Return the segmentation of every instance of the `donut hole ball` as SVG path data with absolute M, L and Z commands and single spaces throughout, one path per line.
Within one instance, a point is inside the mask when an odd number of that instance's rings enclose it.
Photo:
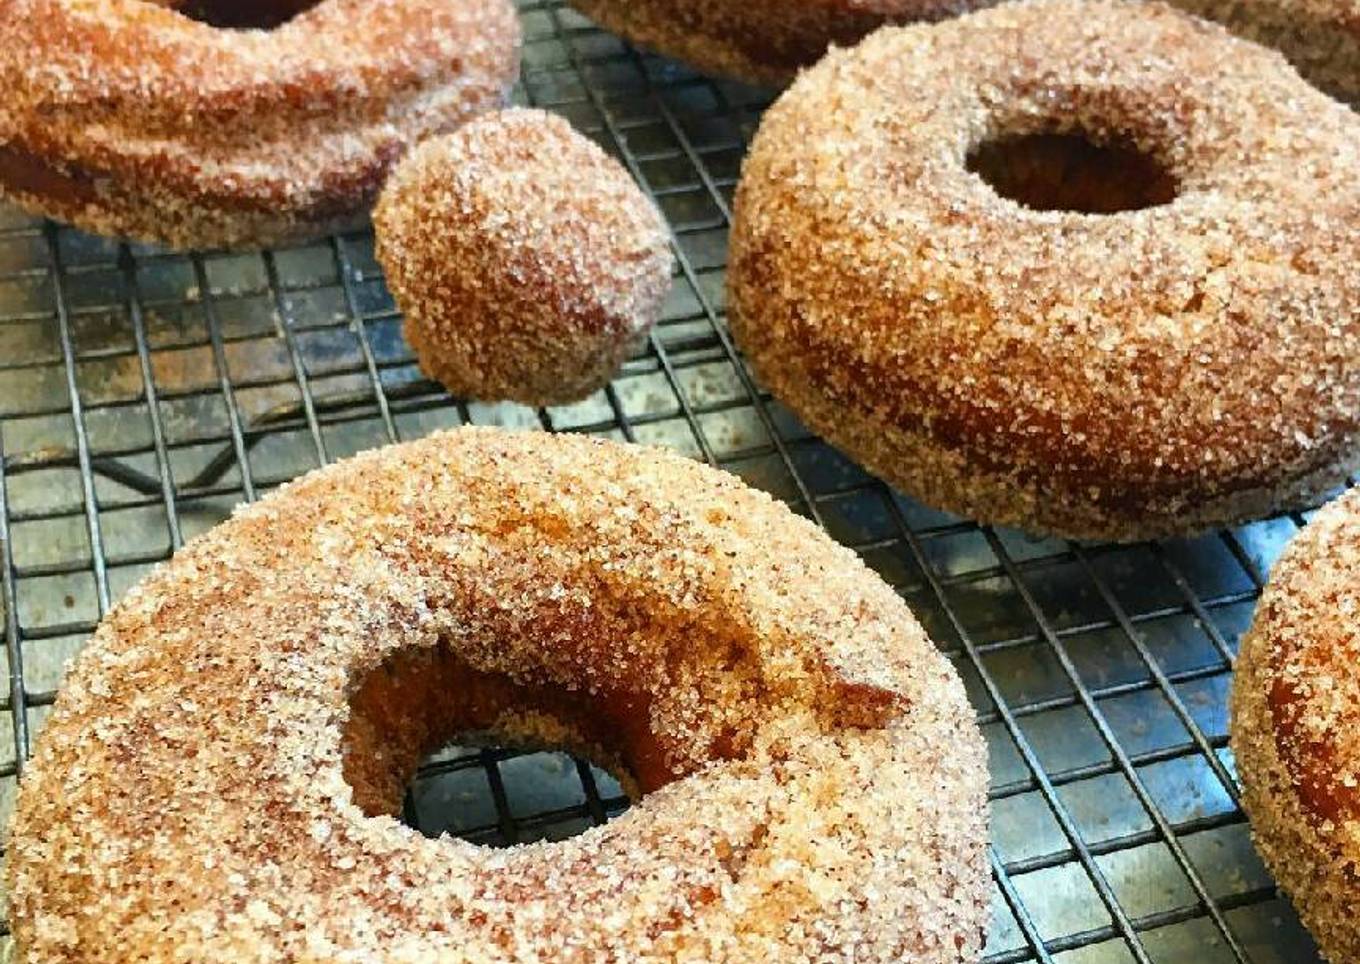
M 662 217 L 621 166 L 562 119 L 538 110 L 514 109 L 483 117 L 448 136 L 423 144 L 398 168 L 383 193 L 374 215 L 378 257 L 404 320 L 404 332 L 423 370 L 457 396 L 545 405 L 577 401 L 603 386 L 622 362 L 639 347 L 659 315 L 673 264 Z
M 302 13 L 318 5 L 323 0 L 177 0 L 170 0 L 169 4 L 161 3 L 157 5 L 169 5 L 188 18 L 216 27 L 234 29 L 270 30 L 281 26 Z
M 1179 182 L 1159 158 L 1122 139 L 1106 141 L 1080 131 L 1003 135 L 985 139 L 967 154 L 965 167 L 985 181 L 999 195 L 1036 211 L 1067 211 L 1091 214 L 1107 214 L 1151 208 L 1172 202 L 1178 196 Z

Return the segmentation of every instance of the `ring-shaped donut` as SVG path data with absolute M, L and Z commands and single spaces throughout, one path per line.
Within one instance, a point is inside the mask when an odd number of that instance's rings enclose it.
M 783 85 L 791 81 L 799 69 L 813 65 L 833 45 L 852 45 L 880 26 L 942 19 L 991 5 L 994 0 L 570 0 L 586 14 L 633 41 L 707 70 L 757 83 Z M 1174 0 L 1174 6 L 1224 24 L 1237 35 L 1280 49 L 1306 78 L 1327 92 L 1352 101 L 1360 98 L 1360 20 L 1350 0 Z
M 808 522 L 733 477 L 671 454 L 596 440 L 465 429 L 360 456 L 304 477 L 192 543 L 112 610 L 70 672 L 22 781 L 5 865 L 15 939 L 30 961 L 640 961 L 644 960 L 954 962 L 976 959 L 987 910 L 985 749 L 959 680 L 893 590 Z M 420 756 L 465 729 L 612 751 L 646 795 L 619 819 L 565 841 L 495 851 L 456 839 L 427 839 L 390 817 Z
M 1360 117 L 1303 82 L 1279 55 L 1158 3 L 1039 1 L 1005 5 L 936 25 L 886 29 L 804 73 L 762 120 L 736 195 L 729 283 L 733 331 L 761 379 L 812 427 L 877 474 L 927 503 L 982 520 L 1068 536 L 1125 540 L 1188 532 L 1258 515 L 1311 497 L 1341 481 L 1356 460 L 1360 383 Z
M 1357 784 L 1360 762 L 1360 642 L 1355 615 L 1360 609 L 1360 493 L 1350 492 L 1320 512 L 1277 560 L 1238 655 L 1232 697 L 1231 745 L 1242 784 L 1244 808 L 1250 818 L 1254 841 L 1272 874 L 1291 899 L 1327 960 L 1341 962 L 1360 959 L 1360 836 L 1360 788 Z
M 134 0 L 9 0 L 0 11 L 0 194 L 30 210 L 103 234 L 119 234 L 180 247 L 261 246 L 324 233 L 360 221 L 395 161 L 415 142 L 503 103 L 518 72 L 520 33 L 515 11 L 509 0 L 324 0 L 272 29 L 229 29 L 194 20 L 172 6 Z
M 570 0 L 573 6 L 621 36 L 712 72 L 758 83 L 785 85 L 800 68 L 814 64 L 832 44 L 851 45 L 886 23 L 939 19 L 961 13 L 975 5 L 976 0 L 725 0 Z

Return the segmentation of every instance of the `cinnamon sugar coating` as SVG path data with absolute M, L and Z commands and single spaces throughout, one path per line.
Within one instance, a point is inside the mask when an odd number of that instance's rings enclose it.
M 1189 12 L 1222 23 L 1239 36 L 1280 50 L 1305 79 L 1321 89 L 1352 104 L 1360 103 L 1360 3 L 1354 0 L 1197 0 L 1174 0 L 1175 5 Z
M 984 746 L 959 680 L 896 595 L 844 547 L 738 479 L 670 453 L 581 438 L 466 428 L 362 455 L 299 479 L 190 544 L 112 609 L 70 671 L 21 784 L 5 871 L 16 942 L 28 961 L 453 961 L 963 961 L 977 958 L 987 906 Z M 452 735 L 420 729 L 481 718 L 512 739 L 608 740 L 648 794 L 619 819 L 569 840 L 494 850 L 451 838 L 427 839 L 389 816 L 418 747 Z
M 814 64 L 832 44 L 851 45 L 884 24 L 948 18 L 980 5 L 978 0 L 748 0 L 568 0 L 574 6 L 609 29 L 633 41 L 715 73 L 737 77 L 755 83 L 782 85 L 789 82 L 800 68 Z
M 705 0 L 569 0 L 575 6 L 610 29 L 634 41 L 712 72 L 734 76 L 755 83 L 787 85 L 799 69 L 815 64 L 831 45 L 852 45 L 882 25 L 938 20 L 992 5 L 992 0 Z M 1352 101 L 1360 99 L 1360 5 L 1354 0 L 1173 0 L 1176 6 L 1227 25 L 1235 34 L 1281 49 L 1308 80 L 1332 94 Z
M 404 332 L 424 371 L 458 396 L 542 405 L 576 401 L 599 389 L 642 341 L 659 316 L 669 286 L 673 261 L 664 220 L 620 164 L 561 118 L 538 110 L 512 109 L 485 116 L 449 136 L 421 145 L 395 172 L 374 213 L 377 254 L 404 319 Z
M 1274 877 L 1288 894 L 1328 960 L 1339 963 L 1360 959 L 1360 786 L 1360 621 L 1360 493 L 1351 491 L 1321 511 L 1293 541 L 1276 564 L 1240 650 L 1232 696 L 1231 743 L 1243 787 L 1243 806 L 1251 820 L 1254 842 Z
M 413 144 L 504 102 L 518 71 L 520 32 L 510 0 L 325 0 L 274 29 L 224 29 L 191 19 L 167 4 L 127 0 L 5 0 L 0 12 L 0 195 L 32 211 L 102 234 L 124 235 L 183 248 L 263 246 L 320 234 L 361 221 L 393 163 Z
M 1355 458 L 1360 375 L 1360 118 L 1302 81 L 1279 55 L 1159 4 L 1043 0 L 1001 6 L 934 26 L 884 29 L 853 50 L 835 52 L 797 81 L 766 116 L 745 165 L 736 200 L 729 285 L 733 331 L 761 379 L 812 427 L 876 473 L 925 502 L 983 520 L 1068 536 L 1125 540 L 1188 532 L 1251 517 L 1312 496 L 1340 481 Z M 1033 209 L 1003 197 L 966 166 L 971 152 L 984 143 L 1035 134 L 1073 134 L 1154 158 L 1176 185 L 1171 202 L 1109 214 Z

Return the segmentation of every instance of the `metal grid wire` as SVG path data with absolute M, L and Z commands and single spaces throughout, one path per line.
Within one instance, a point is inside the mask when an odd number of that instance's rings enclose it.
M 364 232 L 264 254 L 179 255 L 100 239 L 0 210 L 0 581 L 9 692 L 0 703 L 0 817 L 7 817 L 24 758 L 53 698 L 63 660 L 78 650 L 112 600 L 185 540 L 297 473 L 362 449 L 460 423 L 503 424 L 667 445 L 737 473 L 817 521 L 899 589 L 962 674 L 991 748 L 994 908 L 987 962 L 1316 962 L 1316 952 L 1251 849 L 1226 742 L 1226 700 L 1236 648 L 1270 564 L 1304 517 L 1287 516 L 1192 540 L 1118 547 L 1032 539 L 935 512 L 887 489 L 812 435 L 754 383 L 735 351 L 722 319 L 726 233 L 739 162 L 770 93 L 710 79 L 627 46 L 554 0 L 520 0 L 527 45 L 519 100 L 559 111 L 615 154 L 658 203 L 673 227 L 679 269 L 663 320 L 647 346 L 604 392 L 580 404 L 545 410 L 454 401 L 418 374 Z M 628 804 L 611 778 L 563 754 L 451 748 L 424 766 L 407 798 L 407 822 L 493 844 L 562 837 L 618 814 Z

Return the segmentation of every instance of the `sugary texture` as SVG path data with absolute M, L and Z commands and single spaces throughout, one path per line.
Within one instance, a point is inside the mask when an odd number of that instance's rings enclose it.
M 1319 88 L 1352 104 L 1360 103 L 1360 2 L 1356 0 L 1174 0 L 1175 5 L 1189 12 L 1223 23 L 1237 35 L 1280 50 L 1306 79 Z
M 578 437 L 464 429 L 365 454 L 302 478 L 193 542 L 116 605 L 72 667 L 21 783 L 5 869 L 14 934 L 27 962 L 204 961 L 963 961 L 977 958 L 988 904 L 985 749 L 960 681 L 895 592 L 811 524 L 729 475 L 665 452 Z M 512 739 L 610 742 L 648 794 L 619 819 L 569 840 L 495 850 L 450 838 L 426 839 L 388 815 L 421 747 L 450 737 L 439 725 L 486 722 Z
M 742 172 L 732 238 L 729 301 L 733 331 L 761 379 L 812 427 L 879 475 L 925 502 L 979 519 L 1068 536 L 1127 540 L 1194 531 L 1258 515 L 1331 487 L 1355 461 L 1360 370 L 1360 117 L 1303 82 L 1279 55 L 1160 4 L 1042 0 L 1006 5 L 933 26 L 884 29 L 853 50 L 835 52 L 796 82 L 766 116 Z M 1075 135 L 1154 160 L 1175 186 L 1171 202 L 1107 214 L 1034 209 L 1002 197 L 967 165 L 976 147 L 1026 135 Z
M 568 0 L 574 6 L 609 29 L 637 43 L 685 61 L 707 71 L 740 78 L 753 83 L 781 85 L 788 83 L 800 68 L 814 64 L 832 44 L 851 45 L 884 24 L 944 19 L 981 5 L 980 0 Z
M 393 163 L 413 144 L 505 102 L 518 70 L 520 31 L 510 0 L 325 0 L 273 29 L 225 29 L 192 19 L 167 4 L 125 0 L 8 0 L 0 8 L 0 195 L 30 210 L 100 234 L 124 235 L 177 247 L 244 247 L 268 245 L 323 233 L 362 220 Z
M 1243 789 L 1243 806 L 1250 818 L 1255 843 L 1271 872 L 1289 895 L 1327 960 L 1338 963 L 1360 960 L 1360 720 L 1360 502 L 1360 493 L 1352 491 L 1321 511 L 1278 560 L 1239 653 L 1232 699 L 1231 743 Z
M 561 118 L 538 110 L 513 109 L 485 116 L 446 137 L 422 145 L 396 170 L 373 213 L 378 257 L 404 319 L 404 332 L 423 370 L 458 396 L 541 405 L 576 401 L 596 391 L 641 344 L 658 317 L 670 282 L 673 261 L 663 218 L 620 164 Z
M 799 69 L 816 63 L 831 45 L 852 45 L 882 25 L 938 20 L 992 5 L 992 0 L 569 0 L 581 11 L 631 40 L 693 64 L 702 69 L 755 82 L 782 86 L 791 81 Z M 1306 78 L 1330 93 L 1351 100 L 1360 99 L 1360 2 L 1356 0 L 1175 0 L 1176 6 L 1223 23 L 1237 34 L 1281 49 Z

